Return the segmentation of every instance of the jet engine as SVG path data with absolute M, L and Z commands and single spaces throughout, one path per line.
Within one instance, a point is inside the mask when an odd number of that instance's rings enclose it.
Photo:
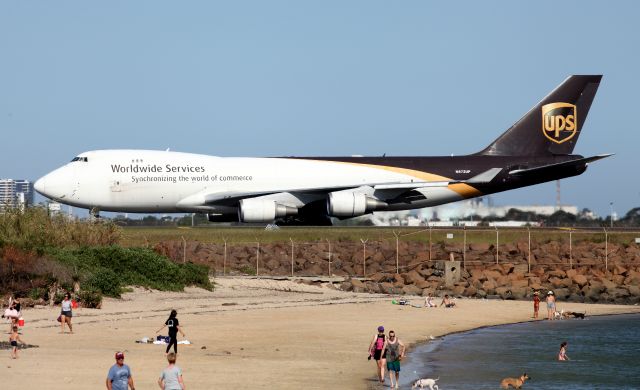
M 241 199 L 238 211 L 238 217 L 241 222 L 254 223 L 267 222 L 271 222 L 278 218 L 298 214 L 298 208 L 279 204 L 272 200 L 262 199 Z
M 330 216 L 339 217 L 347 217 L 345 218 L 360 216 L 372 211 L 385 208 L 388 204 L 375 198 L 370 197 L 363 193 L 349 192 L 331 192 L 327 200 L 327 211 Z

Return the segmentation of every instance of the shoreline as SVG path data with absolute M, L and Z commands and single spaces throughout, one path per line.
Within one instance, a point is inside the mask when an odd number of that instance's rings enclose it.
M 375 379 L 375 364 L 365 359 L 367 348 L 377 326 L 383 324 L 386 330 L 394 329 L 409 349 L 408 354 L 432 335 L 438 337 L 491 326 L 527 322 L 532 313 L 530 302 L 518 301 L 459 299 L 456 309 L 418 308 L 390 304 L 392 295 L 345 292 L 326 287 L 309 286 L 288 281 L 234 279 L 217 278 L 215 292 L 190 287 L 181 293 L 152 291 L 137 288 L 120 299 L 106 299 L 101 310 L 80 309 L 73 313 L 74 335 L 60 335 L 56 319 L 60 307 L 26 309 L 24 315 L 26 322 L 22 338 L 28 343 L 40 347 L 21 350 L 19 360 L 9 360 L 7 351 L 0 369 L 8 387 L 77 389 L 102 387 L 109 367 L 114 363 L 113 354 L 119 349 L 126 353 L 125 363 L 130 365 L 137 388 L 155 388 L 158 373 L 166 364 L 163 347 L 134 343 L 139 339 L 153 335 L 174 307 L 178 310 L 178 317 L 191 346 L 179 346 L 178 365 L 183 369 L 187 388 L 242 387 L 249 382 L 276 386 L 283 389 L 314 388 L 381 388 Z M 588 315 L 640 313 L 640 307 L 619 305 L 560 303 L 559 307 L 574 311 L 587 310 Z M 405 297 L 421 304 L 423 297 Z

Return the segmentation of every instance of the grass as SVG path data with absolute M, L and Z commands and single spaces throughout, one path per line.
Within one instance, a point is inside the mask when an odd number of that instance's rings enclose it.
M 265 243 L 288 242 L 292 240 L 296 243 L 326 241 L 350 241 L 358 243 L 362 240 L 377 241 L 394 241 L 397 233 L 399 241 L 432 242 L 441 242 L 460 245 L 466 240 L 467 243 L 480 243 L 495 244 L 497 239 L 501 245 L 508 243 L 514 244 L 519 241 L 528 242 L 529 233 L 528 229 L 500 228 L 496 237 L 496 229 L 488 228 L 477 229 L 447 228 L 429 229 L 422 227 L 286 227 L 275 230 L 268 230 L 256 227 L 213 227 L 177 228 L 175 227 L 126 227 L 122 229 L 120 240 L 121 245 L 128 247 L 142 246 L 151 247 L 160 242 L 165 241 L 181 240 L 220 244 L 225 243 Z M 541 242 L 555 241 L 568 243 L 570 230 L 573 242 L 582 241 L 605 242 L 604 230 L 599 230 L 547 228 L 543 229 L 530 229 L 532 241 Z M 608 238 L 609 243 L 630 244 L 636 237 L 640 237 L 640 231 L 609 231 Z

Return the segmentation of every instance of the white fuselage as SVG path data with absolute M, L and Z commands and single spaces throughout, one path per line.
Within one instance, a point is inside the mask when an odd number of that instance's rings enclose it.
M 258 197 L 274 200 L 293 207 L 301 207 L 310 201 L 325 197 L 327 192 L 352 190 L 375 183 L 410 183 L 415 181 L 436 180 L 441 178 L 433 176 L 425 178 L 420 172 L 388 169 L 363 164 L 288 158 L 249 158 L 221 157 L 166 151 L 132 150 L 102 150 L 82 153 L 71 162 L 39 179 L 35 185 L 37 191 L 54 200 L 77 207 L 108 211 L 164 213 L 179 212 L 230 212 L 230 204 L 224 204 L 224 199 L 240 199 L 244 197 Z M 430 197 L 417 203 L 394 205 L 389 210 L 408 209 L 435 205 L 464 199 L 460 193 L 445 187 L 428 189 Z M 394 195 L 392 191 L 377 193 L 370 187 L 356 191 L 368 191 L 370 196 Z

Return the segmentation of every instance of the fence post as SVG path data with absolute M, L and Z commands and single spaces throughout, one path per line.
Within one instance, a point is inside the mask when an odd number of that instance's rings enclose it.
M 500 263 L 499 262 L 499 231 L 497 226 L 495 227 L 496 231 L 496 264 Z
M 259 241 L 255 241 L 257 242 L 256 259 L 256 276 L 259 276 L 259 259 L 260 247 L 260 243 Z
M 223 238 L 224 244 L 224 248 L 223 265 L 223 276 L 226 275 L 226 268 L 227 250 L 227 243 L 226 238 Z
M 396 241 L 396 273 L 399 274 L 399 236 L 397 232 L 395 231 L 393 231 Z
M 361 239 L 360 240 L 363 245 L 363 278 L 366 278 L 366 244 L 368 240 L 368 239 L 365 240 Z
M 186 263 L 186 241 L 184 237 L 185 236 L 181 236 L 183 243 L 183 264 Z
M 429 262 L 431 262 L 432 258 L 432 229 L 430 225 L 429 227 Z
M 603 228 L 605 233 L 605 270 L 609 271 L 608 270 L 608 233 L 606 229 L 607 228 Z
M 463 269 L 467 270 L 466 269 L 466 225 L 463 225 Z
M 570 259 L 569 257 L 570 263 L 570 268 L 573 268 L 572 261 L 572 230 L 569 230 L 569 251 Z
M 531 270 L 531 234 L 529 226 L 527 229 L 528 231 L 528 271 L 530 274 Z
M 326 240 L 328 243 L 329 248 L 328 265 L 328 273 L 329 279 L 331 276 L 331 262 L 332 256 L 331 247 L 331 243 L 329 239 L 326 239 Z
M 291 237 L 290 236 L 291 248 L 291 276 L 294 277 L 294 243 Z

